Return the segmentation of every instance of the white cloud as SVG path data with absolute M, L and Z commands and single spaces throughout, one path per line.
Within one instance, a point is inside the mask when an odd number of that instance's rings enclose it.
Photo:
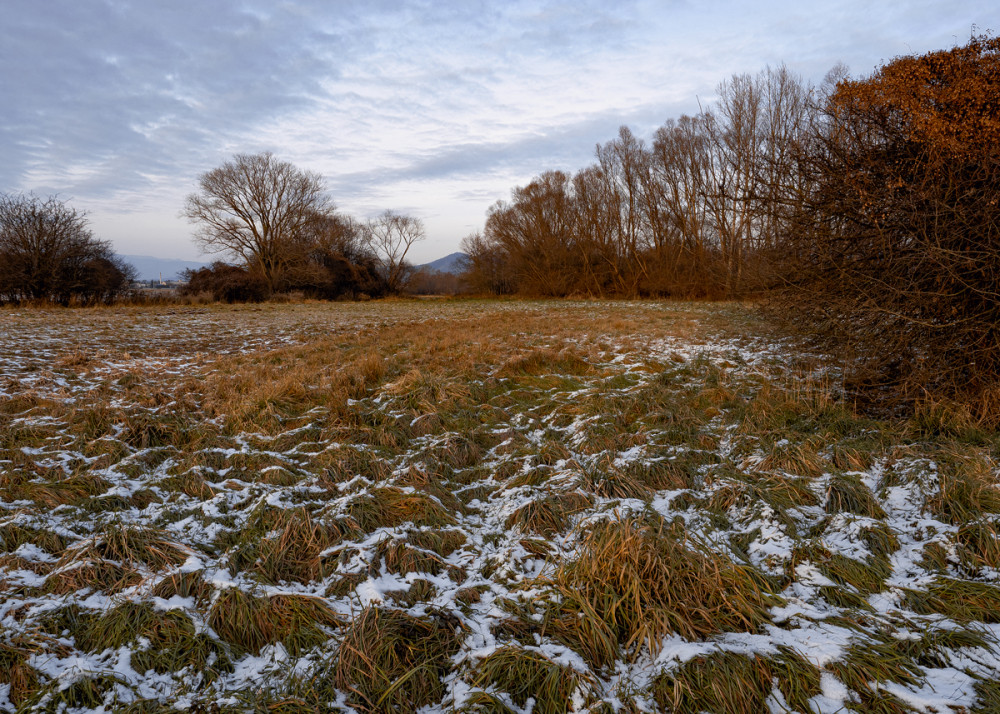
M 789 0 L 768 3 L 663 1 L 601 2 L 329 2 L 322 0 L 247 2 L 55 0 L 9 3 L 0 32 L 0 93 L 6 100 L 0 111 L 0 189 L 58 193 L 91 212 L 94 228 L 125 252 L 195 258 L 189 226 L 176 214 L 199 174 L 239 151 L 268 150 L 327 176 L 337 204 L 363 216 L 391 206 L 424 217 L 431 237 L 416 258 L 429 259 L 456 249 L 459 238 L 482 224 L 485 208 L 533 175 L 550 168 L 574 170 L 590 162 L 595 144 L 612 139 L 619 124 L 630 124 L 641 136 L 679 112 L 694 112 L 725 76 L 783 62 L 815 81 L 839 60 L 861 73 L 895 55 L 947 46 L 967 38 L 974 22 L 986 27 L 994 12 L 992 0 L 900 2 L 841 1 L 809 6 Z

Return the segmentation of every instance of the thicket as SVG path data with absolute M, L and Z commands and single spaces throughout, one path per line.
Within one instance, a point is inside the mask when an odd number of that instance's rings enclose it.
M 298 291 L 317 298 L 398 293 L 406 287 L 413 270 L 405 259 L 412 245 L 426 237 L 421 220 L 389 210 L 363 223 L 337 212 L 326 192 L 323 178 L 267 153 L 238 155 L 199 177 L 199 190 L 186 198 L 184 214 L 197 228 L 195 239 L 207 252 L 221 254 L 235 262 L 238 272 L 218 264 L 196 277 L 217 299 L 236 300 L 266 298 L 281 292 Z
M 217 262 L 206 268 L 184 271 L 184 283 L 178 291 L 183 296 L 211 295 L 213 299 L 226 302 L 258 302 L 266 300 L 276 293 L 298 292 L 310 298 L 321 299 L 376 297 L 386 294 L 390 286 L 377 255 L 366 245 L 360 225 L 350 219 L 335 215 L 315 217 L 306 230 L 302 230 L 284 242 L 282 268 L 273 270 L 270 280 L 257 262 L 249 262 L 239 265 Z
M 962 402 L 968 419 L 998 421 L 1000 412 L 1000 40 L 982 35 L 952 49 L 893 59 L 868 77 L 851 78 L 837 67 L 820 88 L 807 85 L 783 67 L 735 77 L 720 85 L 717 101 L 696 116 L 667 121 L 648 145 L 623 126 L 615 140 L 596 148 L 597 163 L 574 174 L 547 171 L 490 209 L 483 232 L 466 238 L 462 247 L 469 256 L 468 283 L 478 292 L 551 296 L 766 297 L 775 314 L 828 347 L 843 350 L 850 383 L 882 404 Z
M 802 140 L 795 146 L 794 163 L 799 189 L 790 193 L 787 221 L 773 266 L 783 282 L 774 305 L 798 327 L 829 345 L 850 347 L 850 378 L 893 402 L 922 403 L 927 410 L 958 399 L 968 419 L 996 423 L 1000 418 L 1000 38 L 978 37 L 961 47 L 893 60 L 867 78 L 842 80 L 815 114 Z
M 109 243 L 96 239 L 88 228 L 85 214 L 54 197 L 43 199 L 36 195 L 0 195 L 0 303 L 20 303 L 32 301 L 49 301 L 64 305 L 72 303 L 109 303 L 129 293 L 135 276 L 135 270 L 115 254 Z

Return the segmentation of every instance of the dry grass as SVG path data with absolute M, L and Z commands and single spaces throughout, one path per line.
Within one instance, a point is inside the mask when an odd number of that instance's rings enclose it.
M 998 484 L 998 466 L 989 456 L 981 451 L 954 446 L 944 448 L 939 452 L 937 460 L 939 467 L 939 492 L 928 496 L 927 507 L 931 512 L 950 523 L 957 525 L 976 520 L 986 514 L 1000 513 L 1000 488 Z
M 572 350 L 568 349 L 557 351 L 549 349 L 536 349 L 527 353 L 517 355 L 506 360 L 494 374 L 498 377 L 511 377 L 548 374 L 567 375 L 585 374 L 593 369 L 591 365 L 581 356 Z
M 440 701 L 445 691 L 441 679 L 450 667 L 449 660 L 458 650 L 461 636 L 456 623 L 439 615 L 416 617 L 398 611 L 377 607 L 368 607 L 354 618 L 346 632 L 338 650 L 331 674 L 336 687 L 349 693 L 352 705 L 360 712 L 414 712 L 421 707 Z
M 74 633 L 75 644 L 82 650 L 92 652 L 116 649 L 125 645 L 140 645 L 130 659 L 135 672 L 144 673 L 151 670 L 161 674 L 180 671 L 189 666 L 193 671 L 209 673 L 214 677 L 221 671 L 231 671 L 231 665 L 223 647 L 205 633 L 197 633 L 194 623 L 188 616 L 177 610 L 157 611 L 147 602 L 126 602 L 98 617 L 90 616 Z
M 977 622 L 994 623 L 1000 622 L 1000 588 L 989 584 L 944 577 L 940 577 L 925 591 L 908 591 L 906 595 L 907 604 L 916 612 L 924 614 L 939 613 L 961 623 Z
M 4 553 L 11 553 L 24 544 L 34 545 L 51 554 L 59 555 L 65 549 L 66 545 L 65 539 L 58 534 L 47 530 L 26 526 L 19 525 L 14 522 L 0 526 L 0 547 Z
M 860 479 L 857 474 L 835 474 L 831 479 L 827 488 L 825 508 L 830 513 L 850 513 L 874 519 L 886 519 L 886 513 L 870 489 Z
M 65 656 L 69 654 L 69 648 L 55 640 L 40 633 L 33 633 L 29 635 L 6 636 L 0 642 L 0 683 L 8 685 L 7 697 L 12 705 L 18 706 L 25 702 L 37 688 L 40 682 L 39 673 L 29 664 L 28 659 L 34 655 Z
M 109 521 L 91 537 L 73 544 L 64 554 L 57 564 L 59 568 L 70 567 L 77 563 L 104 560 L 132 567 L 144 567 L 156 571 L 185 562 L 193 553 L 191 549 L 174 541 L 164 531 Z
M 875 557 L 865 562 L 848 557 L 817 544 L 806 544 L 795 549 L 789 562 L 788 568 L 790 575 L 800 563 L 808 561 L 815 565 L 825 576 L 842 586 L 849 586 L 865 596 L 880 592 L 886 589 L 885 581 L 892 573 L 887 559 Z
M 441 504 L 438 500 L 426 494 L 418 492 L 409 493 L 394 487 L 384 487 L 375 489 L 351 502 L 347 509 L 347 515 L 366 533 L 382 527 L 392 528 L 408 523 L 418 526 L 440 527 L 455 524 L 455 519 Z
M 132 568 L 120 566 L 116 563 L 98 558 L 75 557 L 70 561 L 56 567 L 45 580 L 45 590 L 57 595 L 66 595 L 94 589 L 101 590 L 109 594 L 115 594 L 142 583 L 143 577 Z
M 0 522 L 0 586 L 5 592 L 0 676 L 15 680 L 25 711 L 78 707 L 161 714 L 181 700 L 199 711 L 307 712 L 348 705 L 357 711 L 569 711 L 622 711 L 757 712 L 783 700 L 791 711 L 808 712 L 820 671 L 791 650 L 724 651 L 745 632 L 765 637 L 785 627 L 822 640 L 834 624 L 855 632 L 854 649 L 824 671 L 852 688 L 855 709 L 899 711 L 878 680 L 925 686 L 930 668 L 961 668 L 971 657 L 986 671 L 997 644 L 975 634 L 1000 611 L 996 588 L 986 582 L 999 561 L 994 437 L 940 410 L 913 424 L 862 419 L 817 374 L 837 374 L 811 357 L 796 363 L 793 344 L 755 342 L 761 326 L 734 305 L 458 302 L 353 304 L 78 311 L 73 318 L 1 310 L 0 348 L 0 496 L 9 506 Z M 885 611 L 868 598 L 886 589 L 890 564 L 932 584 Z M 679 638 L 703 648 L 704 655 L 651 672 L 648 658 Z M 903 674 L 884 673 L 853 650 L 895 643 Z M 93 672 L 70 685 L 29 667 L 33 651 L 48 657 L 46 673 L 72 661 Z M 770 621 L 783 587 L 818 613 Z M 136 676 L 108 677 L 101 667 L 126 647 Z M 835 584 L 816 588 L 799 579 L 817 571 Z M 914 636 L 890 641 L 885 634 L 906 630 Z M 982 705 L 996 694 L 982 685 Z
M 519 528 L 525 532 L 551 537 L 566 530 L 573 515 L 579 513 L 592 505 L 593 501 L 588 495 L 573 491 L 572 492 L 551 494 L 532 501 L 514 511 L 506 520 L 505 528 Z
M 324 642 L 329 638 L 331 629 L 342 626 L 342 621 L 321 598 L 290 594 L 259 597 L 235 588 L 230 588 L 221 592 L 212 605 L 207 623 L 222 640 L 242 651 L 257 655 L 265 645 L 281 642 L 291 652 L 298 653 Z
M 340 541 L 344 534 L 339 528 L 326 526 L 313 520 L 307 509 L 292 509 L 282 512 L 269 523 L 269 532 L 256 543 L 257 558 L 250 570 L 258 575 L 266 582 L 275 584 L 287 581 L 306 583 L 320 579 L 326 572 L 320 556 L 323 551 Z
M 920 671 L 914 662 L 894 643 L 865 643 L 856 643 L 849 647 L 843 660 L 832 664 L 828 667 L 844 684 L 856 693 L 859 702 L 849 708 L 863 712 L 875 712 L 879 714 L 903 714 L 912 710 L 896 697 L 880 689 L 879 684 L 885 682 L 912 684 L 917 682 Z
M 561 563 L 550 584 L 561 599 L 560 605 L 548 613 L 545 630 L 572 647 L 598 668 L 608 666 L 618 656 L 618 647 L 634 652 L 641 644 L 655 654 L 665 636 L 676 633 L 690 640 L 725 631 L 755 631 L 768 619 L 767 608 L 771 600 L 763 579 L 745 566 L 739 566 L 691 541 L 681 527 L 653 519 L 632 518 L 595 524 L 583 537 L 577 558 Z
M 532 711 L 538 714 L 565 714 L 569 711 L 574 693 L 585 691 L 590 682 L 572 669 L 554 662 L 543 654 L 518 647 L 510 646 L 497 649 L 480 662 L 472 679 L 474 686 L 486 688 L 490 687 L 507 694 L 517 706 L 524 708 L 530 698 L 534 700 Z
M 695 658 L 677 669 L 661 675 L 653 683 L 653 696 L 661 710 L 685 714 L 699 714 L 703 712 L 722 714 L 756 714 L 769 710 L 768 702 L 776 683 L 790 711 L 808 714 L 813 711 L 808 699 L 820 693 L 820 672 L 793 650 L 783 649 L 780 654 L 772 658 L 725 652 Z

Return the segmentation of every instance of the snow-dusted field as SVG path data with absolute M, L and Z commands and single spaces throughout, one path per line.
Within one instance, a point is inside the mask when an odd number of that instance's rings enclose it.
M 449 711 L 516 712 L 997 711 L 1000 703 L 999 499 L 995 436 L 949 426 L 943 416 L 893 423 L 863 419 L 837 400 L 837 371 L 766 331 L 746 310 L 734 306 L 640 303 L 403 302 L 156 309 L 0 311 L 0 709 L 32 711 Z

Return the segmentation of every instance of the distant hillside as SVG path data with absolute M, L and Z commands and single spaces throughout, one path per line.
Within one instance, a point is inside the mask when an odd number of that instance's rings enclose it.
M 198 269 L 208 264 L 201 262 L 159 258 L 150 256 L 130 255 L 120 255 L 121 258 L 135 267 L 140 280 L 156 280 L 161 278 L 165 281 L 177 279 L 182 271 L 186 269 Z
M 140 280 L 157 280 L 161 278 L 165 281 L 177 279 L 182 271 L 186 269 L 199 269 L 209 264 L 201 262 L 159 258 L 151 256 L 131 255 L 121 254 L 121 258 L 135 267 Z M 451 274 L 457 274 L 463 271 L 462 261 L 467 258 L 466 253 L 456 252 L 439 259 L 415 267 Z
M 445 273 L 456 274 L 463 272 L 464 268 L 464 262 L 467 256 L 464 252 L 455 252 L 444 257 L 428 263 L 417 266 L 418 269 L 423 268 L 430 270 L 434 270 Z

